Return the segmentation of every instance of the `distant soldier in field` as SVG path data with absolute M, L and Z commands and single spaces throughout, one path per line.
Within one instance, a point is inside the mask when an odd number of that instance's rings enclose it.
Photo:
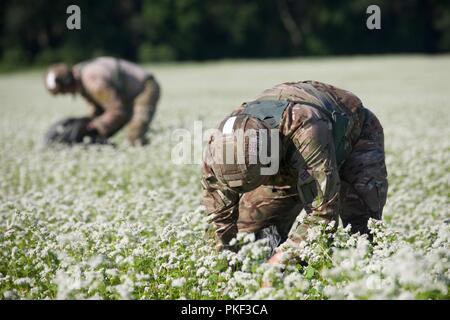
M 155 113 L 160 94 L 160 87 L 154 76 L 135 64 L 124 60 L 108 57 L 101 57 L 80 63 L 71 68 L 65 64 L 57 64 L 50 67 L 45 75 L 45 86 L 53 94 L 74 94 L 78 93 L 85 98 L 90 107 L 90 113 L 87 121 L 83 121 L 81 131 L 74 134 L 80 137 L 87 136 L 104 140 L 112 136 L 129 122 L 128 139 L 132 145 L 146 143 L 146 134 Z
M 363 106 L 361 100 L 350 92 L 316 81 L 303 82 L 283 83 L 262 92 L 255 100 L 245 103 L 221 122 L 216 133 L 209 140 L 202 167 L 203 203 L 215 226 L 215 233 L 219 249 L 238 250 L 230 242 L 238 232 L 256 233 L 256 239 L 269 238 L 276 248 L 269 263 L 279 263 L 282 252 L 289 247 L 295 247 L 307 237 L 308 228 L 321 223 L 342 220 L 344 226 L 351 224 L 351 232 L 368 234 L 368 218 L 381 219 L 387 195 L 388 185 L 385 161 L 383 128 L 373 113 Z M 273 174 L 264 175 L 261 171 L 274 163 L 263 163 L 259 157 L 261 149 L 267 149 L 279 162 L 279 169 Z M 235 134 L 239 129 L 245 133 L 252 131 L 258 132 L 239 140 Z M 243 154 L 244 163 L 237 161 L 239 152 Z M 275 138 L 263 133 L 275 130 Z M 273 142 L 279 142 L 279 150 L 273 150 Z M 256 161 L 249 161 L 255 154 L 259 154 Z M 233 154 L 224 161 L 230 149 Z

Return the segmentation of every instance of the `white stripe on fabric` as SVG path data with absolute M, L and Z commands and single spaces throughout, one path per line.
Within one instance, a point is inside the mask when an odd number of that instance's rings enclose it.
M 225 134 L 232 134 L 233 132 L 234 125 L 236 118 L 236 116 L 232 117 L 230 117 L 225 123 L 223 127 L 222 133 Z

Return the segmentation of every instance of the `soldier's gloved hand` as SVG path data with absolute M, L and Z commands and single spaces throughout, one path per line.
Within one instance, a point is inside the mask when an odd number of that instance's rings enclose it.
M 91 136 L 93 137 L 99 135 L 99 133 L 95 126 L 94 125 L 92 121 L 90 122 L 88 122 L 86 126 L 85 131 L 86 136 Z
M 82 143 L 88 131 L 87 126 L 89 122 L 89 118 L 77 118 L 72 120 L 72 121 L 68 127 L 68 135 L 67 139 L 66 139 L 68 143 Z
M 281 271 L 284 273 L 285 266 L 283 264 L 282 257 L 282 253 L 281 251 L 277 251 L 266 263 L 270 265 L 278 266 L 281 267 Z M 263 281 L 261 285 L 261 288 L 270 288 L 271 286 L 271 284 L 269 282 L 265 281 Z
M 85 137 L 89 137 L 91 141 L 89 142 L 94 143 L 101 143 L 99 144 L 107 143 L 107 139 L 104 138 L 94 126 L 92 122 L 88 122 L 86 126 L 83 133 L 83 138 Z
M 268 264 L 273 265 L 278 265 L 282 264 L 281 257 L 282 259 L 282 252 L 278 251 L 267 261 Z

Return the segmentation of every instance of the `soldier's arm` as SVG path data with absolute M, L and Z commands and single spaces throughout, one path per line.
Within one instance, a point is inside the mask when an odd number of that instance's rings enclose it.
M 335 157 L 335 152 L 331 127 L 326 119 L 309 119 L 293 133 L 292 138 L 297 150 L 293 157 L 292 162 L 299 170 L 299 174 L 297 186 L 300 198 L 304 204 L 306 216 L 302 221 L 297 220 L 290 232 L 288 242 L 295 244 L 300 242 L 305 239 L 309 228 L 320 223 L 328 223 L 333 220 L 337 221 L 339 206 L 338 196 L 340 185 L 340 180 Z
M 244 105 L 242 105 L 234 109 L 232 113 L 231 112 L 230 116 L 235 116 L 241 113 L 242 113 L 242 112 L 244 109 Z
M 237 226 L 238 212 L 239 194 L 227 188 L 222 187 L 218 184 L 217 180 L 212 172 L 205 163 L 202 167 L 202 201 L 211 222 L 213 222 L 215 226 L 215 232 L 217 247 L 219 249 L 234 249 L 228 244 L 236 235 L 238 231 Z
M 98 105 L 92 102 L 88 101 L 87 100 L 88 108 L 88 116 L 92 119 L 93 119 L 103 114 L 104 112 L 104 110 Z
M 115 90 L 105 83 L 91 92 L 94 99 L 100 103 L 105 111 L 99 116 L 93 119 L 89 126 L 95 129 L 104 137 L 110 137 L 124 126 L 130 120 L 130 113 L 126 111 L 126 109 L 122 101 Z

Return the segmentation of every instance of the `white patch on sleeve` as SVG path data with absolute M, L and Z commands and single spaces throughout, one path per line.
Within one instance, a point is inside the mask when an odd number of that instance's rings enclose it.
M 54 72 L 49 72 L 46 78 L 46 84 L 49 89 L 55 89 L 57 85 L 56 82 L 56 76 Z
M 236 119 L 235 115 L 234 117 L 230 117 L 225 123 L 223 127 L 222 133 L 225 134 L 232 134 L 233 132 L 234 124 Z

